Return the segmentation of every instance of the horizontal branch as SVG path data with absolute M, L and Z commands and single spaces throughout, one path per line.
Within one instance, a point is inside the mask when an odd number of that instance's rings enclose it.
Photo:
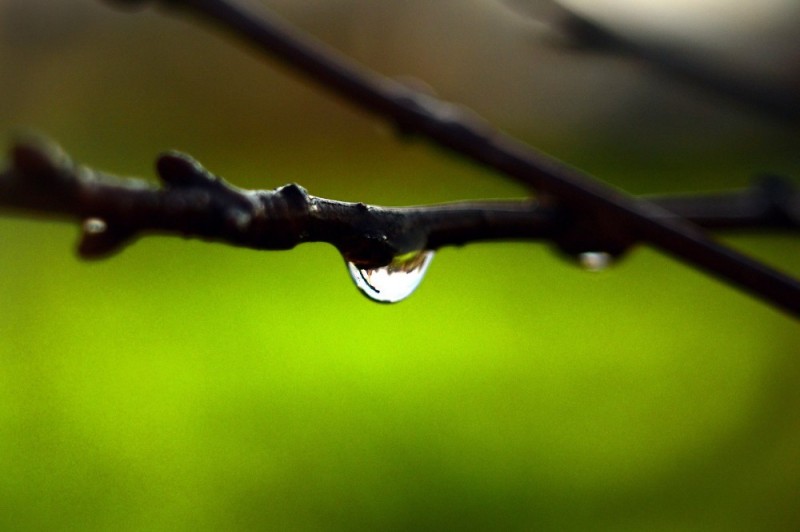
M 553 205 L 544 205 L 532 199 L 497 201 L 463 202 L 413 207 L 383 207 L 325 199 L 311 195 L 295 183 L 272 190 L 250 191 L 236 188 L 208 171 L 189 156 L 172 151 L 157 158 L 156 168 L 163 185 L 159 187 L 144 180 L 119 178 L 76 165 L 56 146 L 39 142 L 19 142 L 11 148 L 8 167 L 0 173 L 0 210 L 13 211 L 23 215 L 80 221 L 82 230 L 78 251 L 83 258 L 101 258 L 114 253 L 141 235 L 157 233 L 194 237 L 262 250 L 285 250 L 304 242 L 326 242 L 335 246 L 348 261 L 369 268 L 383 266 L 398 256 L 414 251 L 481 241 L 514 240 L 548 240 L 565 252 L 576 255 L 583 251 L 607 251 L 607 243 L 592 243 L 607 236 L 577 223 L 568 211 Z M 788 182 L 773 177 L 745 190 L 704 196 L 652 198 L 654 202 L 703 225 L 717 229 L 800 229 L 800 195 Z
M 395 256 L 422 249 L 431 249 L 481 240 L 546 238 L 554 232 L 554 211 L 531 200 L 467 202 L 421 207 L 388 208 L 330 200 L 310 195 L 301 187 L 293 183 L 274 190 L 247 191 L 234 187 L 206 170 L 190 156 L 173 152 L 159 156 L 156 166 L 164 187 L 158 187 L 143 180 L 119 178 L 74 165 L 56 146 L 29 142 L 16 144 L 10 151 L 10 164 L 0 175 L 0 208 L 28 215 L 83 221 L 79 254 L 85 258 L 101 258 L 119 250 L 138 236 L 149 233 L 174 234 L 211 240 L 257 249 L 272 250 L 289 249 L 303 242 L 327 242 L 334 245 L 351 262 L 373 267 L 385 265 Z

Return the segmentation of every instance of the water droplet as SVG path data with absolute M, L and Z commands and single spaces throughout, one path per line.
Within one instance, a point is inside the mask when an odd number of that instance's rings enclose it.
M 612 256 L 606 252 L 597 252 L 594 251 L 590 252 L 584 252 L 579 254 L 578 261 L 581 267 L 586 271 L 593 272 L 597 272 L 605 270 L 612 264 L 613 260 Z
M 362 293 L 372 300 L 383 303 L 393 303 L 403 300 L 411 294 L 421 282 L 434 254 L 432 250 L 423 250 L 396 257 L 390 264 L 377 268 L 360 268 L 351 262 L 347 262 L 348 269 L 356 285 Z
M 90 235 L 96 235 L 104 232 L 107 230 L 107 226 L 106 221 L 100 218 L 92 217 L 93 218 L 88 218 L 83 221 L 82 228 L 84 233 Z

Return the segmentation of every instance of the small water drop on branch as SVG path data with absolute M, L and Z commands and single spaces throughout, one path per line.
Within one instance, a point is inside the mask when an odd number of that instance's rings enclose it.
M 579 254 L 578 259 L 579 264 L 585 271 L 594 272 L 599 272 L 608 268 L 614 262 L 611 254 L 604 252 L 593 252 L 583 252 Z
M 367 297 L 377 302 L 386 303 L 392 303 L 400 301 L 408 297 L 418 286 L 422 280 L 434 254 L 432 250 L 423 250 L 396 257 L 391 263 L 385 266 L 376 268 L 361 268 L 351 262 L 346 262 L 349 272 L 359 290 Z
M 107 230 L 107 225 L 104 219 L 95 217 L 91 217 L 84 220 L 82 225 L 82 229 L 85 234 L 90 235 L 97 235 L 103 233 Z

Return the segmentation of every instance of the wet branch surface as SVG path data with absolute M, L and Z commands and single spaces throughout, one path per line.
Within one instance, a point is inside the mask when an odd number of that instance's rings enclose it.
M 414 251 L 491 240 L 538 240 L 551 242 L 567 253 L 595 250 L 585 239 L 604 238 L 577 224 L 568 211 L 530 199 L 518 200 L 461 202 L 413 207 L 383 207 L 337 201 L 313 196 L 300 186 L 292 183 L 273 190 L 242 190 L 208 171 L 190 156 L 173 151 L 159 156 L 155 166 L 162 186 L 140 179 L 116 177 L 74 164 L 56 145 L 39 141 L 18 142 L 11 148 L 8 167 L 0 173 L 0 209 L 38 217 L 53 217 L 81 222 L 82 231 L 78 251 L 83 258 L 102 258 L 118 251 L 137 237 L 148 234 L 169 234 L 211 240 L 265 251 L 290 249 L 303 242 L 326 242 L 335 246 L 347 260 L 368 268 L 387 265 L 394 257 Z M 774 177 L 761 179 L 749 189 L 703 196 L 651 198 L 653 202 L 701 225 L 720 230 L 798 230 L 800 226 L 800 195 L 789 181 Z
M 256 249 L 285 250 L 304 242 L 327 242 L 335 246 L 349 261 L 368 267 L 384 266 L 399 254 L 482 240 L 549 238 L 558 230 L 555 210 L 539 205 L 535 200 L 466 202 L 416 207 L 389 208 L 331 200 L 312 196 L 302 186 L 291 184 L 272 190 L 244 190 L 235 187 L 208 171 L 188 155 L 172 152 L 161 155 L 156 162 L 157 173 L 162 181 L 161 187 L 141 179 L 115 177 L 76 165 L 56 146 L 39 142 L 19 142 L 10 150 L 8 167 L 0 173 L 0 209 L 29 216 L 79 220 L 83 223 L 78 252 L 83 258 L 102 258 L 120 250 L 138 236 L 149 233 L 172 234 L 205 239 Z

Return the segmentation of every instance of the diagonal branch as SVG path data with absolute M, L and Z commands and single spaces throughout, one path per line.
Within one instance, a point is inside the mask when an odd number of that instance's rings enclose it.
M 669 48 L 655 40 L 648 42 L 643 39 L 632 39 L 611 27 L 595 21 L 556 1 L 540 2 L 539 9 L 532 9 L 529 2 L 514 2 L 506 0 L 506 4 L 546 28 L 547 32 L 543 34 L 551 43 L 584 51 L 616 55 L 637 61 L 661 73 L 760 113 L 779 123 L 794 126 L 800 121 L 800 97 L 794 87 L 787 87 L 747 77 L 735 72 L 727 71 L 722 68 L 713 68 L 696 57 Z M 553 34 L 557 34 L 559 38 L 553 40 Z
M 604 239 L 587 239 L 589 243 L 608 244 L 614 252 L 637 241 L 649 244 L 680 260 L 744 290 L 796 316 L 800 316 L 800 282 L 745 255 L 711 240 L 699 228 L 653 203 L 624 194 L 503 134 L 463 109 L 419 93 L 403 85 L 365 69 L 318 42 L 279 21 L 263 7 L 256 4 L 241 5 L 232 0 L 160 0 L 161 5 L 186 11 L 226 30 L 258 50 L 279 60 L 360 108 L 388 119 L 403 132 L 419 135 L 554 198 L 577 219 L 583 218 L 575 227 L 588 231 L 602 229 Z M 149 0 L 116 0 L 131 4 L 144 4 Z

